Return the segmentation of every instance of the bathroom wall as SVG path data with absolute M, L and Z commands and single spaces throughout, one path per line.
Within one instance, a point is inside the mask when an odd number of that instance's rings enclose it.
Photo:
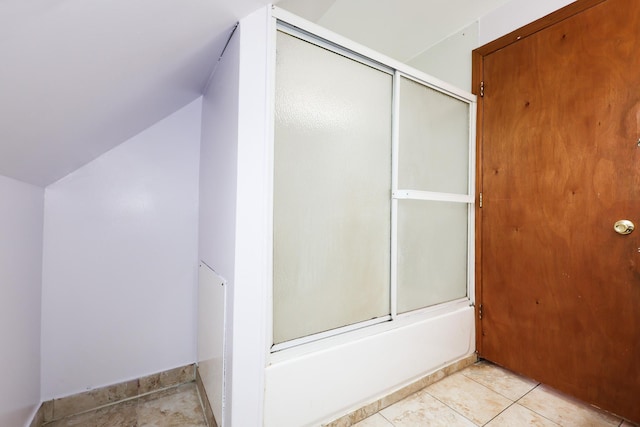
M 198 338 L 198 357 L 199 371 L 218 424 L 222 424 L 223 412 L 229 417 L 231 412 L 221 407 L 226 395 L 227 407 L 231 405 L 232 359 L 232 338 L 233 288 L 235 275 L 236 201 L 237 179 L 239 62 L 239 30 L 236 30 L 211 77 L 203 96 L 202 107 L 202 133 L 200 153 L 200 190 L 199 257 L 207 265 L 200 268 L 200 288 Z M 219 282 L 223 282 L 224 290 L 219 287 Z M 230 417 L 224 424 L 229 425 Z M 209 267 L 213 269 L 217 275 L 210 271 Z
M 542 0 L 533 2 L 529 0 L 511 0 L 511 1 L 480 18 L 479 23 L 478 46 L 481 46 L 502 36 L 542 17 L 575 1 L 576 0 Z
M 202 107 L 202 138 L 200 152 L 200 190 L 199 257 L 220 275 L 232 283 L 234 278 L 235 227 L 237 172 L 238 128 L 238 49 L 239 29 L 230 41 L 222 57 L 218 63 L 203 96 Z
M 195 362 L 196 352 L 198 181 L 201 108 L 200 98 L 45 189 L 43 263 L 42 346 L 42 399 L 47 400 L 142 376 Z
M 478 23 L 474 22 L 463 29 L 458 31 L 435 45 L 430 47 L 420 54 L 408 61 L 407 64 L 415 68 L 449 83 L 457 87 L 465 90 L 471 92 L 471 74 L 472 64 L 471 51 L 478 46 Z
M 0 354 L 0 426 L 14 427 L 27 424 L 40 402 L 40 328 L 42 243 L 44 190 L 0 175 Z
M 422 53 L 409 60 L 407 64 L 465 90 L 471 91 L 472 50 L 554 11 L 574 1 L 575 0 L 546 0 L 535 2 L 523 0 L 513 0 L 503 5 L 434 45 L 429 47 Z
M 225 426 L 258 426 L 263 424 L 264 378 L 267 344 L 269 289 L 270 265 L 268 239 L 265 231 L 270 223 L 269 194 L 270 186 L 268 136 L 271 131 L 268 119 L 268 102 L 270 70 L 268 43 L 273 34 L 269 25 L 270 9 L 268 5 L 240 20 L 237 49 L 238 67 L 238 151 L 235 241 L 235 260 L 231 322 L 231 340 L 233 359 L 231 370 L 232 389 L 229 398 L 229 418 L 225 418 Z
M 224 426 L 257 426 L 263 424 L 264 380 L 267 351 L 266 335 L 268 328 L 267 308 L 269 299 L 269 254 L 267 230 L 271 215 L 268 205 L 270 188 L 268 136 L 271 131 L 268 118 L 270 65 L 269 42 L 272 36 L 270 21 L 270 7 L 264 7 L 242 19 L 218 66 L 204 97 L 202 119 L 200 257 L 227 281 L 225 364 L 226 374 Z

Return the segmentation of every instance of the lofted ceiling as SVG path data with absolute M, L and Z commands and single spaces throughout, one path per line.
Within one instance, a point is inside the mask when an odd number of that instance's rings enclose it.
M 59 179 L 198 97 L 235 23 L 239 19 L 271 1 L 267 0 L 1 0 L 0 6 L 0 174 L 40 186 L 45 186 Z M 509 0 L 281 0 L 278 5 L 369 47 L 402 61 L 408 61 L 432 45 L 459 30 Z
M 235 23 L 270 0 L 1 0 L 0 9 L 0 174 L 40 186 L 46 186 L 88 162 L 198 97 Z

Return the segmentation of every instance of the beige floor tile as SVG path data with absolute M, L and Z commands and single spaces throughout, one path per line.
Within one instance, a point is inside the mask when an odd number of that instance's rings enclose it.
M 391 423 L 380 414 L 374 414 L 374 415 L 363 420 L 353 425 L 352 427 L 394 427 L 392 423 Z
M 492 419 L 506 408 L 513 403 L 512 401 L 458 372 L 436 383 L 424 390 L 440 401 L 452 408 L 472 421 L 477 425 L 483 425 Z
M 559 425 L 528 409 L 516 403 L 508 408 L 487 424 L 486 427 L 523 427 L 527 426 L 542 427 L 558 427 Z
M 473 423 L 438 400 L 423 390 L 384 409 L 380 413 L 396 427 L 436 426 L 449 427 L 474 427 Z
M 206 427 L 204 416 L 197 392 L 195 383 L 189 383 L 162 392 L 158 392 L 141 399 L 137 406 L 137 418 L 139 427 Z
M 71 427 L 76 426 L 89 427 L 126 427 L 137 426 L 136 401 L 132 400 L 110 406 L 100 409 L 64 418 L 60 420 L 45 424 L 46 427 Z
M 546 386 L 540 385 L 535 389 L 518 401 L 518 403 L 547 418 L 564 427 L 590 427 L 613 426 L 619 426 L 621 421 L 620 419 L 598 410 L 569 397 L 565 396 Z
M 462 371 L 464 375 L 500 394 L 513 401 L 517 400 L 536 387 L 539 383 L 513 373 L 489 362 L 481 361 L 469 367 Z
M 133 427 L 207 427 L 194 382 L 176 387 L 81 414 L 76 415 L 46 424 L 45 427 Z

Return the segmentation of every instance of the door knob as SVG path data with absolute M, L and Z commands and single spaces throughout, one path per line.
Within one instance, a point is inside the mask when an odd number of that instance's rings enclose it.
M 618 220 L 614 225 L 614 229 L 618 234 L 625 235 L 629 234 L 633 231 L 635 226 L 634 226 L 633 222 L 632 222 L 628 220 Z

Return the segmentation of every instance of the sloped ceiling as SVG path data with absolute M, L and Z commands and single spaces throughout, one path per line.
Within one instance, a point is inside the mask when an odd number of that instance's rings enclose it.
M 43 187 L 57 180 L 198 97 L 236 21 L 271 1 L 267 0 L 0 0 L 0 174 Z M 282 0 L 278 5 L 330 29 L 402 61 L 408 60 L 507 0 Z
M 236 21 L 270 0 L 1 0 L 0 5 L 0 174 L 43 187 L 62 177 L 198 97 Z

